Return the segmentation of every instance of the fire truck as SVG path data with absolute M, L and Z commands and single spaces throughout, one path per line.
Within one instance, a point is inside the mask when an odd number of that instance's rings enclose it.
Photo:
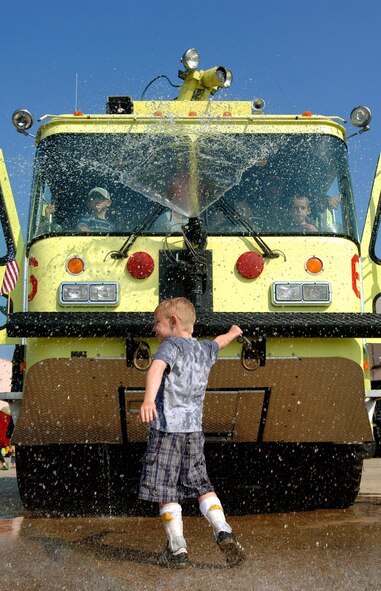
M 158 347 L 152 331 L 154 308 L 164 299 L 183 295 L 193 301 L 197 314 L 194 337 L 210 340 L 236 323 L 243 329 L 243 338 L 221 351 L 210 375 L 204 409 L 205 451 L 209 474 L 228 513 L 246 513 L 349 507 L 358 495 L 363 459 L 373 451 L 372 414 L 378 392 L 371 389 L 367 343 L 378 339 L 381 326 L 380 256 L 376 252 L 380 217 L 381 164 L 377 168 L 363 235 L 359 238 L 348 161 L 347 137 L 369 130 L 370 110 L 362 106 L 352 109 L 350 131 L 344 118 L 304 112 L 278 115 L 267 113 L 263 99 L 241 101 L 215 100 L 217 90 L 231 86 L 233 73 L 223 66 L 199 70 L 199 53 L 192 48 L 182 56 L 181 86 L 176 100 L 136 100 L 128 96 L 108 96 L 105 114 L 82 113 L 43 116 L 35 138 L 36 148 L 27 237 L 24 243 L 3 156 L 0 161 L 0 186 L 2 235 L 1 275 L 13 259 L 21 271 L 15 288 L 2 296 L 1 344 L 15 344 L 11 391 L 0 396 L 10 401 L 15 427 L 11 441 L 16 447 L 18 485 L 23 504 L 28 510 L 65 513 L 126 514 L 145 510 L 136 499 L 148 428 L 138 418 L 147 371 Z M 18 109 L 12 118 L 18 132 L 28 136 L 34 119 L 27 109 Z

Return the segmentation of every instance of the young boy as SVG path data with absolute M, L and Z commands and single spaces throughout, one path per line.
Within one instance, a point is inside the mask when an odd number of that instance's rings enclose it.
M 109 209 L 112 203 L 109 192 L 105 189 L 101 187 L 95 187 L 89 192 L 87 205 L 90 212 L 82 216 L 77 225 L 77 229 L 84 232 L 99 231 L 103 231 L 105 232 L 115 230 L 113 223 L 107 219 Z
M 233 325 L 227 333 L 219 336 L 213 341 L 199 341 L 192 337 L 194 323 L 196 318 L 194 305 L 185 298 L 180 297 L 163 301 L 156 309 L 154 315 L 154 332 L 161 344 L 147 375 L 145 396 L 140 411 L 141 421 L 151 423 L 148 444 L 140 484 L 139 499 L 159 503 L 160 514 L 169 543 L 157 562 L 162 566 L 175 567 L 187 566 L 188 558 L 187 547 L 183 534 L 182 511 L 179 501 L 185 498 L 198 498 L 200 510 L 212 527 L 217 543 L 224 554 L 228 565 L 238 564 L 244 560 L 244 552 L 225 520 L 224 512 L 207 475 L 203 447 L 202 418 L 203 402 L 210 369 L 217 359 L 218 351 L 243 334 L 238 326 Z
M 291 216 L 293 224 L 293 229 L 304 232 L 313 233 L 318 231 L 316 226 L 308 221 L 311 214 L 311 210 L 310 201 L 308 197 L 301 196 L 297 196 L 292 199 Z

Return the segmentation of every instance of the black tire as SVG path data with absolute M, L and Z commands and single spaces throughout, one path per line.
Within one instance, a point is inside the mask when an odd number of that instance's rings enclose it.
M 219 480 L 217 473 L 211 481 L 216 485 L 216 489 L 229 514 L 236 514 L 302 511 L 324 508 L 340 509 L 352 506 L 359 492 L 364 454 L 361 446 L 322 444 L 265 444 L 257 449 L 249 448 L 243 454 L 244 448 L 234 450 L 230 460 L 234 466 L 233 478 Z M 241 470 L 236 468 L 241 463 Z
M 60 445 L 38 446 L 17 446 L 17 476 L 20 496 L 24 507 L 28 510 L 45 514 L 74 515 L 149 514 L 154 510 L 151 504 L 138 502 L 137 495 L 141 461 L 146 445 L 140 444 L 131 449 L 127 446 L 113 445 Z
M 228 515 L 312 510 L 319 508 L 346 508 L 353 504 L 359 491 L 364 453 L 361 446 L 322 444 L 264 444 L 260 447 L 254 444 L 210 443 L 205 446 L 206 461 L 210 478 Z M 81 515 L 85 514 L 98 515 L 125 514 L 156 515 L 157 509 L 154 505 L 138 501 L 137 494 L 142 459 L 146 444 L 129 444 L 124 446 L 118 445 L 79 445 L 17 446 L 17 475 L 21 499 L 25 509 L 50 514 Z M 198 513 L 198 503 L 193 500 L 184 504 L 184 512 L 188 514 Z
M 316 467 L 316 472 L 314 481 L 316 486 L 315 503 L 317 508 L 327 508 L 342 509 L 351 506 L 355 501 L 359 492 L 362 473 L 364 451 L 361 446 L 332 446 L 332 453 L 329 453 L 327 448 L 318 451 L 319 458 Z

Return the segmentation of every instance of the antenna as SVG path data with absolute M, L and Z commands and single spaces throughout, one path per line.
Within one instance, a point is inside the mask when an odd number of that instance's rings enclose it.
M 81 116 L 83 115 L 82 111 L 79 111 L 78 108 L 78 73 L 76 73 L 75 90 L 75 105 L 74 116 Z
M 77 112 L 78 108 L 78 73 L 76 73 L 75 86 L 75 112 Z

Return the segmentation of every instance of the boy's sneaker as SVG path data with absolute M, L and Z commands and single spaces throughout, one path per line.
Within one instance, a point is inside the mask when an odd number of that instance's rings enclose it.
M 185 548 L 181 548 L 174 553 L 170 549 L 168 545 L 163 552 L 159 557 L 156 564 L 169 568 L 182 568 L 188 566 L 188 554 Z
M 241 563 L 245 560 L 245 555 L 244 550 L 237 540 L 233 533 L 225 531 L 218 532 L 216 540 L 220 550 L 224 553 L 226 560 L 228 566 L 233 566 L 237 565 Z

